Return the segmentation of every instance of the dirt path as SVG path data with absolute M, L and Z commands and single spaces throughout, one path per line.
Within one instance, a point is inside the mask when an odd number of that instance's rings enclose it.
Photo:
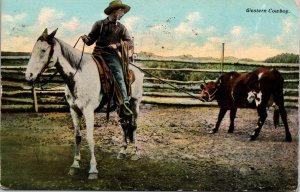
M 294 109 L 288 109 L 288 120 L 293 138 L 293 142 L 289 143 L 284 141 L 285 135 L 283 125 L 275 129 L 272 120 L 272 110 L 268 112 L 269 116 L 256 142 L 249 142 L 249 134 L 256 126 L 257 116 L 255 110 L 240 109 L 237 113 L 236 128 L 234 134 L 228 134 L 229 118 L 226 114 L 219 132 L 213 135 L 208 134 L 208 129 L 214 126 L 218 112 L 218 108 L 192 107 L 187 108 L 169 107 L 161 107 L 149 105 L 142 105 L 137 136 L 139 151 L 141 157 L 140 161 L 116 160 L 122 137 L 116 114 L 112 114 L 108 127 L 103 126 L 105 114 L 97 114 L 95 134 L 99 179 L 92 182 L 87 180 L 88 165 L 89 159 L 87 143 L 83 140 L 82 153 L 82 167 L 77 175 L 73 177 L 67 176 L 68 169 L 71 164 L 73 155 L 73 135 L 70 115 L 66 113 L 42 113 L 36 114 L 24 113 L 2 114 L 1 143 L 2 166 L 1 183 L 5 187 L 13 189 L 73 189 L 96 190 L 198 190 L 202 191 L 265 190 L 293 190 L 297 189 L 298 143 L 298 112 Z

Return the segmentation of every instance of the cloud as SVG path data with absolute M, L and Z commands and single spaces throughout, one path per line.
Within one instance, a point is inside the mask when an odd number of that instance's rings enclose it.
M 38 19 L 38 24 L 41 25 L 46 26 L 53 27 L 53 25 L 59 21 L 62 21 L 64 14 L 61 12 L 56 11 L 55 9 L 47 8 L 42 8 L 39 14 Z
M 128 31 L 134 31 L 138 25 L 138 24 L 141 20 L 141 18 L 136 16 L 130 16 L 132 17 L 127 17 L 124 19 L 124 23 L 123 23 L 126 27 Z
M 293 26 L 293 24 L 290 18 L 285 18 L 287 19 L 283 20 L 283 25 L 284 31 L 285 33 L 289 33 L 291 30 Z
M 11 23 L 16 23 L 21 21 L 27 17 L 27 14 L 25 13 L 19 13 L 21 14 L 14 15 L 14 16 L 6 14 L 3 15 L 3 20 L 1 21 Z
M 282 49 L 278 49 L 268 45 L 256 45 L 250 46 L 246 48 L 242 48 L 242 49 L 235 46 L 233 46 L 229 44 L 229 45 L 225 47 L 225 55 L 232 56 L 239 58 L 250 58 L 258 60 L 264 60 L 268 57 L 276 55 L 282 53 Z
M 240 26 L 233 26 L 230 32 L 232 35 L 237 36 L 241 35 L 241 34 L 243 30 L 244 29 Z
M 274 40 L 277 45 L 281 46 L 285 45 L 286 41 L 288 41 L 291 37 L 290 38 L 292 31 L 297 29 L 297 27 L 292 23 L 291 18 L 285 18 L 282 22 L 282 32 L 274 38 L 276 40 Z
M 208 42 L 215 43 L 222 43 L 226 40 L 225 39 L 224 37 L 210 37 L 206 40 L 208 40 Z
M 61 22 L 63 23 L 61 24 L 64 29 L 71 31 L 73 31 L 79 28 L 80 24 L 78 19 L 75 17 L 74 17 L 69 21 L 65 22 Z
M 196 34 L 198 35 L 198 34 L 202 33 L 202 30 L 195 28 L 196 24 L 202 19 L 199 12 L 193 12 L 188 15 L 187 14 L 186 20 L 182 22 L 176 27 L 174 29 L 175 34 L 180 34 L 180 37 L 187 35 L 192 36 Z

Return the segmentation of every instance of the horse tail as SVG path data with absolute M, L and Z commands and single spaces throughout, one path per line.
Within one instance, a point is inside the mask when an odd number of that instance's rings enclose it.
M 279 124 L 279 114 L 280 116 L 279 108 L 276 104 L 274 107 L 274 109 L 273 120 L 275 128 L 277 128 L 277 127 Z

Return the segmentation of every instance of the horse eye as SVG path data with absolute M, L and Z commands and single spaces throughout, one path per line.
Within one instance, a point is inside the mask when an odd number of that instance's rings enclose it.
M 40 50 L 44 53 L 47 51 L 44 49 Z

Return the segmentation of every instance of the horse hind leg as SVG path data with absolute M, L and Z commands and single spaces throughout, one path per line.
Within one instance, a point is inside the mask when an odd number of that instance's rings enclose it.
M 121 147 L 121 149 L 118 155 L 118 159 L 122 159 L 126 157 L 126 155 L 129 155 L 131 160 L 138 160 L 139 158 L 139 156 L 137 152 L 136 139 L 137 119 L 139 111 L 139 105 L 140 101 L 135 99 L 131 99 L 130 104 L 131 104 L 131 108 L 133 112 L 133 117 L 132 115 L 131 119 L 123 119 L 121 120 L 121 124 L 123 131 L 123 143 Z
M 136 138 L 137 122 L 139 111 L 139 107 L 141 100 L 139 99 L 131 99 L 131 105 L 133 113 L 131 124 L 129 127 L 128 135 L 131 148 L 130 146 L 129 151 L 130 149 L 129 153 L 131 157 L 131 160 L 136 160 L 140 159 L 140 157 L 138 153 L 138 149 L 136 143 Z
M 128 134 L 126 123 L 124 120 L 121 120 L 121 125 L 123 132 L 123 139 L 121 149 L 119 153 L 118 154 L 117 159 L 124 159 L 126 156 L 126 150 L 128 145 L 127 136 L 128 138 L 127 134 Z
M 79 123 L 82 116 L 82 115 L 79 111 L 75 111 L 75 110 L 71 108 L 70 111 L 73 122 L 74 128 L 75 147 L 75 153 L 73 162 L 71 166 L 68 174 L 71 175 L 75 175 L 76 171 L 80 168 L 80 164 L 79 164 L 81 159 L 80 150 L 81 136 L 80 127 Z

